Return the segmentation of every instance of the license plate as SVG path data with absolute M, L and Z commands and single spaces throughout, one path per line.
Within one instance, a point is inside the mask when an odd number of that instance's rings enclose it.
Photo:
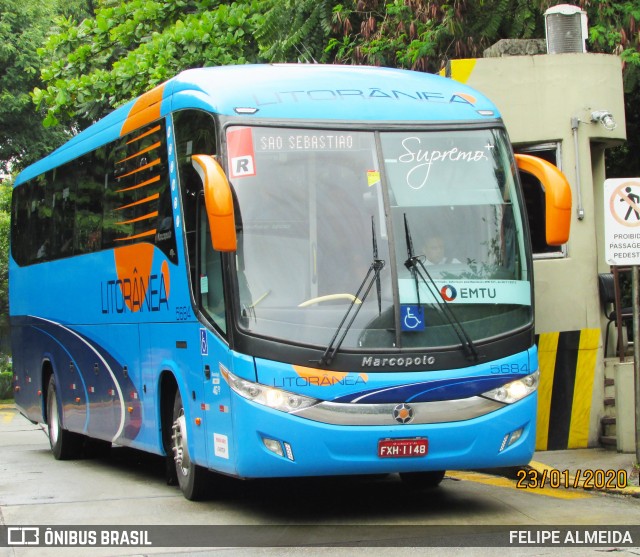
M 418 457 L 426 456 L 428 452 L 428 440 L 425 438 L 412 438 L 410 439 L 383 439 L 378 441 L 378 456 L 381 458 L 395 458 Z

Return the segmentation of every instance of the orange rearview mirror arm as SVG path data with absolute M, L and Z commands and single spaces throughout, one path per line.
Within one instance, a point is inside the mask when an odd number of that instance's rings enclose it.
M 572 196 L 570 186 L 564 174 L 554 165 L 543 159 L 531 155 L 517 154 L 515 156 L 517 165 L 520 170 L 534 175 L 542 184 L 545 195 L 546 244 L 551 245 L 561 245 L 567 242 L 569 238 L 571 218 Z
M 208 217 L 212 244 L 215 250 L 223 252 L 229 252 L 237 250 L 237 239 L 234 214 L 233 199 L 230 185 L 222 168 L 212 155 L 197 155 L 191 157 L 193 166 L 203 181 L 206 212 Z

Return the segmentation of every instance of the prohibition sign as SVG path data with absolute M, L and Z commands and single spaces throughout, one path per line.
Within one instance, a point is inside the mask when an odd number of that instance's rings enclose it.
M 605 259 L 609 265 L 640 265 L 640 178 L 615 178 L 605 180 L 603 189 L 604 213 L 604 237 Z
M 609 201 L 609 208 L 611 216 L 620 224 L 626 227 L 634 228 L 640 226 L 640 182 L 634 180 L 630 181 L 625 181 L 618 184 L 613 191 Z

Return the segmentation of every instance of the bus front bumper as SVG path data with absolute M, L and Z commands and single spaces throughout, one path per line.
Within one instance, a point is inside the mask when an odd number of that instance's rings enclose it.
M 321 422 L 273 410 L 246 400 L 233 394 L 233 435 L 229 437 L 227 457 L 234 463 L 233 474 L 244 478 L 314 476 L 475 469 L 525 465 L 531 460 L 535 447 L 535 419 L 538 393 L 534 392 L 522 400 L 473 419 L 427 424 L 361 425 L 339 425 Z M 219 469 L 214 456 L 209 461 L 211 469 Z M 219 468 L 229 472 L 229 459 Z

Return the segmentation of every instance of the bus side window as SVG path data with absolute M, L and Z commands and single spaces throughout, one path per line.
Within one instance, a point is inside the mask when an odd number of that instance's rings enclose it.
M 47 187 L 50 180 L 51 173 L 49 172 L 45 175 L 38 176 L 35 182 L 36 187 L 32 190 L 33 196 L 31 200 L 31 221 L 33 225 L 35 257 L 36 262 L 46 261 L 52 259 L 51 233 L 52 215 L 52 194 L 51 189 Z
M 98 168 L 102 169 L 102 165 L 95 165 L 92 157 L 82 157 L 73 167 L 69 168 L 71 181 L 76 183 L 76 191 L 75 254 L 91 253 L 100 250 L 102 246 L 103 210 L 103 183 L 97 180 L 97 176 L 103 177 L 98 172 Z
M 11 236 L 13 257 L 19 265 L 28 265 L 35 262 L 38 246 L 34 246 L 34 239 L 35 235 L 33 231 L 35 216 L 32 211 L 32 198 L 34 194 L 35 185 L 33 181 L 22 185 L 14 190 L 12 196 L 13 213 L 12 232 Z
M 53 249 L 56 257 L 65 257 L 73 255 L 74 220 L 75 214 L 75 185 L 62 177 L 54 170 L 54 177 L 52 181 L 53 193 L 53 222 L 52 239 Z
M 186 235 L 190 276 L 191 278 L 192 290 L 195 297 L 199 289 L 195 268 L 197 259 L 196 243 L 198 215 L 197 210 L 197 202 L 199 194 L 203 187 L 202 182 L 192 165 L 191 156 L 195 154 L 206 154 L 213 155 L 217 154 L 215 123 L 211 115 L 205 112 L 196 110 L 184 110 L 173 113 L 173 120 L 183 213 L 184 230 Z
M 199 272 L 199 280 L 200 306 L 219 328 L 226 334 L 225 306 L 223 280 L 222 253 L 213 249 L 210 237 L 209 224 L 204 204 L 203 196 L 199 196 L 200 218 L 199 249 L 200 253 Z

